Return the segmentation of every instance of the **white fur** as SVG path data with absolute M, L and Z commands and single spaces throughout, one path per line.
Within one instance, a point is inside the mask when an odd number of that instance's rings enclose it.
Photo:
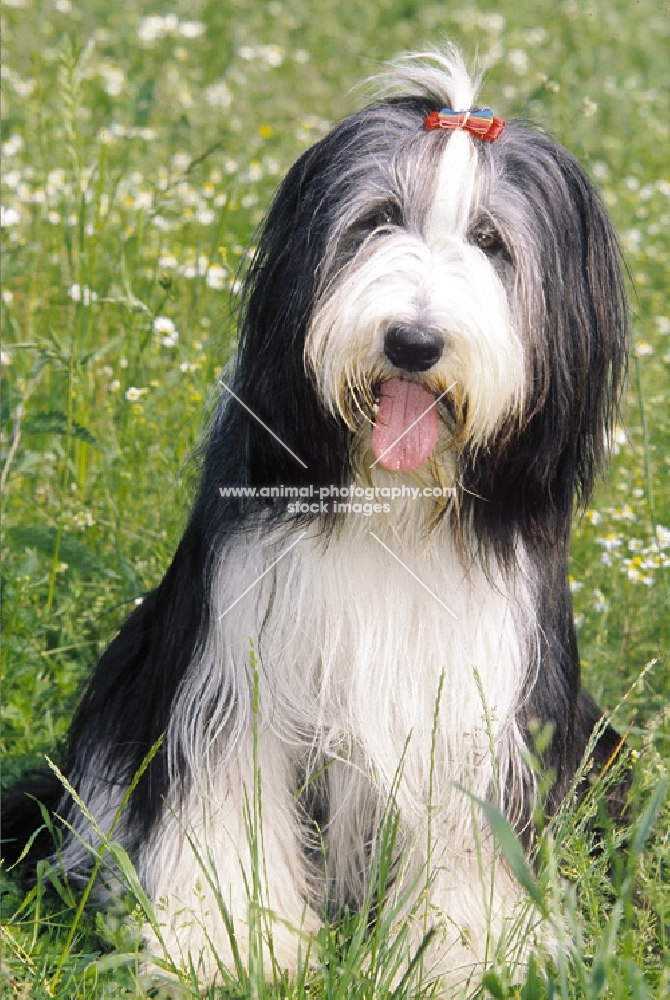
M 474 107 L 480 83 L 480 74 L 468 69 L 460 52 L 454 45 L 446 44 L 443 50 L 434 50 L 421 53 L 409 53 L 396 59 L 387 70 L 373 78 L 372 82 L 379 93 L 385 95 L 400 93 L 404 95 L 411 93 L 430 96 L 444 93 L 446 102 L 447 94 L 454 110 L 465 110 Z
M 360 828 L 372 813 L 378 823 L 397 775 L 401 775 L 394 802 L 399 810 L 408 871 L 415 878 L 427 861 L 427 815 L 432 810 L 434 882 L 429 899 L 444 933 L 438 969 L 455 981 L 485 959 L 487 930 L 497 935 L 519 892 L 501 864 L 492 900 L 489 881 L 495 851 L 470 799 L 457 785 L 482 798 L 490 795 L 495 767 L 501 790 L 521 780 L 523 743 L 513 717 L 526 682 L 526 664 L 537 636 L 520 631 L 520 621 L 533 622 L 530 594 L 523 581 L 487 580 L 478 565 L 465 572 L 445 531 L 438 529 L 417 545 L 418 511 L 405 512 L 405 530 L 397 534 L 374 518 L 349 516 L 331 539 L 312 530 L 210 631 L 208 645 L 186 678 L 167 738 L 172 760 L 187 759 L 187 773 L 172 774 L 177 797 L 187 788 L 184 807 L 163 823 L 159 840 L 145 851 L 141 864 L 153 898 L 161 899 L 170 946 L 230 959 L 227 931 L 185 833 L 195 837 L 209 858 L 224 899 L 237 919 L 244 912 L 251 872 L 244 813 L 254 797 L 251 641 L 258 657 L 258 749 L 262 791 L 263 873 L 267 880 L 267 906 L 281 916 L 281 925 L 314 932 L 320 917 L 306 906 L 309 885 L 320 873 L 306 868 L 297 804 L 292 795 L 297 772 L 309 777 L 327 765 L 337 807 L 325 831 L 334 867 L 348 884 L 336 888 L 360 896 L 365 889 Z M 287 548 L 297 533 L 288 526 L 285 531 L 242 538 L 224 553 L 212 603 L 220 615 Z M 293 967 L 298 943 L 281 932 L 274 940 L 281 960 Z M 225 685 L 235 720 L 217 711 Z M 395 561 L 371 534 L 374 530 L 408 567 Z M 443 671 L 447 679 L 436 715 L 438 688 Z M 436 601 L 410 574 L 409 569 L 440 599 Z

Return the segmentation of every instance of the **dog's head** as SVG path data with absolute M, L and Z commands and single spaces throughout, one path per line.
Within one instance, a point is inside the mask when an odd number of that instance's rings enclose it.
M 510 122 L 495 141 L 487 142 L 462 130 L 427 130 L 426 117 L 442 108 L 473 109 L 476 88 L 457 53 L 407 57 L 394 66 L 395 92 L 343 121 L 299 159 L 286 176 L 268 213 L 248 280 L 237 380 L 246 399 L 312 468 L 309 477 L 334 474 L 348 464 L 349 473 L 414 475 L 442 483 L 457 482 L 469 493 L 540 521 L 547 510 L 570 511 L 575 490 L 587 494 L 604 447 L 605 432 L 617 397 L 625 351 L 626 312 L 618 246 L 609 219 L 583 170 L 570 154 L 540 131 Z M 265 475 L 278 461 L 288 475 L 287 460 L 269 438 L 257 444 L 257 469 Z

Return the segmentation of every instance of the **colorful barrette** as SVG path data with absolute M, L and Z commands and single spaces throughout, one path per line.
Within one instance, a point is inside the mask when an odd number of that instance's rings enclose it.
M 494 117 L 491 108 L 474 109 L 467 111 L 455 111 L 447 108 L 432 112 L 425 119 L 425 130 L 450 129 L 456 129 L 463 130 L 485 141 L 491 142 L 499 137 L 505 126 L 505 120 Z

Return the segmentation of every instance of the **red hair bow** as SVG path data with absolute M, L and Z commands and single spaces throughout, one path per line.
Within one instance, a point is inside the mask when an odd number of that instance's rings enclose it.
M 425 130 L 450 129 L 456 129 L 463 130 L 485 141 L 491 142 L 499 137 L 505 126 L 505 120 L 494 117 L 490 108 L 476 109 L 468 111 L 454 111 L 448 108 L 432 112 L 425 119 Z

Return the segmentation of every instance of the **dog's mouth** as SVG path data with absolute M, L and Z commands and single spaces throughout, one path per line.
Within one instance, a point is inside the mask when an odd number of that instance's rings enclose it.
M 395 377 L 381 382 L 376 391 L 377 408 L 371 441 L 372 449 L 377 463 L 388 470 L 398 472 L 410 472 L 416 469 L 429 458 L 437 442 L 439 433 L 439 417 L 436 402 L 436 394 L 417 382 Z

